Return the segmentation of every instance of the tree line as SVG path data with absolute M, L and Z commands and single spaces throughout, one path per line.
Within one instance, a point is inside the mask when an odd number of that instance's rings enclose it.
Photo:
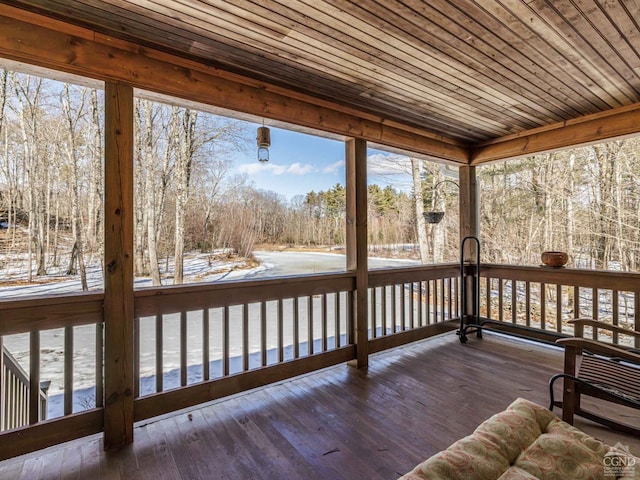
M 170 265 L 172 283 L 184 282 L 184 252 L 195 251 L 216 255 L 219 251 L 248 258 L 257 244 L 321 247 L 343 246 L 346 241 L 346 189 L 341 183 L 288 200 L 278 193 L 257 189 L 246 177 L 233 174 L 233 153 L 254 147 L 253 131 L 249 131 L 246 123 L 201 112 L 188 108 L 135 98 L 134 189 L 135 273 L 160 284 Z M 103 91 L 72 85 L 0 69 L 0 222 L 18 227 L 5 229 L 0 246 L 6 267 L 12 255 L 22 258 L 30 281 L 62 266 L 67 274 L 79 274 L 86 289 L 86 265 L 102 261 L 103 244 Z M 576 266 L 637 271 L 640 258 L 640 215 L 638 139 L 634 138 L 479 167 L 477 171 L 481 190 L 482 261 L 515 264 L 538 264 L 542 250 L 567 250 Z M 439 164 L 408 157 L 404 174 L 412 188 L 372 185 L 368 187 L 368 241 L 375 254 L 398 253 L 398 246 L 418 246 L 404 251 L 427 264 L 459 260 L 458 187 Z M 424 212 L 443 211 L 444 219 L 438 224 L 425 223 Z

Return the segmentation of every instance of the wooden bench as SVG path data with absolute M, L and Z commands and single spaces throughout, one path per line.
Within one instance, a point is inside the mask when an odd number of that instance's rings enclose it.
M 557 340 L 557 343 L 564 346 L 564 372 L 553 376 L 549 382 L 550 396 L 550 411 L 556 406 L 562 407 L 562 419 L 571 425 L 575 414 L 618 430 L 640 436 L 640 428 L 622 423 L 582 408 L 581 403 L 581 396 L 586 395 L 640 410 L 640 354 L 634 348 L 583 338 L 585 326 L 610 331 L 614 340 L 621 334 L 630 336 L 635 339 L 640 337 L 640 332 L 636 332 L 590 319 L 577 319 L 571 321 L 575 328 L 575 337 Z M 563 388 L 562 401 L 555 401 L 553 388 L 555 380 L 563 378 Z M 597 334 L 594 330 L 594 337 L 597 338 Z

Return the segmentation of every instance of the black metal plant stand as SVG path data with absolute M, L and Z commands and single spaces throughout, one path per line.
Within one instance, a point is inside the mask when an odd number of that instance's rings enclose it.
M 467 236 L 461 241 L 460 266 L 461 288 L 461 302 L 460 327 L 457 333 L 462 344 L 467 343 L 467 334 L 469 330 L 476 332 L 477 338 L 482 338 L 482 326 L 480 323 L 480 242 L 478 238 L 474 236 Z M 464 248 L 467 241 L 472 241 L 476 243 L 476 254 L 475 263 L 466 264 L 464 257 Z M 467 291 L 469 287 L 469 282 L 474 293 L 473 296 L 471 315 L 467 315 L 467 306 L 468 298 Z M 471 269 L 471 280 L 468 282 L 469 275 L 466 274 Z

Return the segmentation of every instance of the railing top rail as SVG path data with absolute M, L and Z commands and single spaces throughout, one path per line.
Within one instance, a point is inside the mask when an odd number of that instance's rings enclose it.
M 269 279 L 250 281 L 233 281 L 221 283 L 215 283 L 142 289 L 135 292 L 135 317 L 141 317 L 145 316 L 244 304 L 337 292 L 354 290 L 355 286 L 355 273 L 351 272 L 334 274 L 321 274 L 281 277 Z
M 402 283 L 425 281 L 459 276 L 459 265 L 456 263 L 449 263 L 445 264 L 424 265 L 400 268 L 382 269 L 370 270 L 368 275 L 370 287 L 374 287 L 385 286 Z
M 104 295 L 100 293 L 77 293 L 60 296 L 42 296 L 0 301 L 0 316 L 5 320 L 0 323 L 0 336 L 72 326 L 98 323 L 103 320 L 103 309 Z
M 561 268 L 557 269 L 545 267 L 490 264 L 482 264 L 481 276 L 486 277 L 499 278 L 511 280 L 558 284 L 577 287 L 596 288 L 623 291 L 640 292 L 640 273 L 620 272 L 584 269 Z

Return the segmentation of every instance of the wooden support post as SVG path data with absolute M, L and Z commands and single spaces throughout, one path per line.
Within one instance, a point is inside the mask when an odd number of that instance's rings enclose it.
M 0 431 L 5 431 L 5 417 L 4 413 L 5 409 L 5 384 L 7 380 L 4 376 L 4 355 L 3 338 L 4 337 L 0 336 Z
M 460 241 L 467 236 L 473 236 L 479 238 L 479 192 L 476 175 L 476 167 L 472 166 L 461 166 L 459 170 L 460 195 L 459 200 L 460 236 Z M 462 316 L 472 315 L 475 302 L 475 297 L 476 287 L 475 282 L 479 282 L 479 280 L 470 275 L 465 278 L 466 284 L 466 298 L 464 303 L 466 311 L 461 313 Z M 470 262 L 475 263 L 477 252 L 477 247 L 476 243 L 472 241 L 466 242 L 464 252 L 461 252 L 465 263 Z
M 368 259 L 367 236 L 367 179 L 366 156 L 366 141 L 359 139 L 348 139 L 346 143 L 346 167 L 347 235 L 347 271 L 356 272 L 356 290 L 352 313 L 352 323 L 357 353 L 357 358 L 349 364 L 358 368 L 368 367 Z
M 460 166 L 459 171 L 460 194 L 459 201 L 460 235 L 460 240 L 467 236 L 474 236 L 479 237 L 479 192 L 476 175 L 476 167 L 472 166 Z M 469 252 L 465 252 L 465 260 L 475 258 L 475 246 L 471 243 L 469 243 L 470 248 Z
M 106 83 L 105 90 L 105 259 L 104 323 L 105 327 L 104 448 L 108 450 L 118 448 L 133 442 L 134 396 L 134 353 L 133 254 L 133 87 L 116 83 Z

